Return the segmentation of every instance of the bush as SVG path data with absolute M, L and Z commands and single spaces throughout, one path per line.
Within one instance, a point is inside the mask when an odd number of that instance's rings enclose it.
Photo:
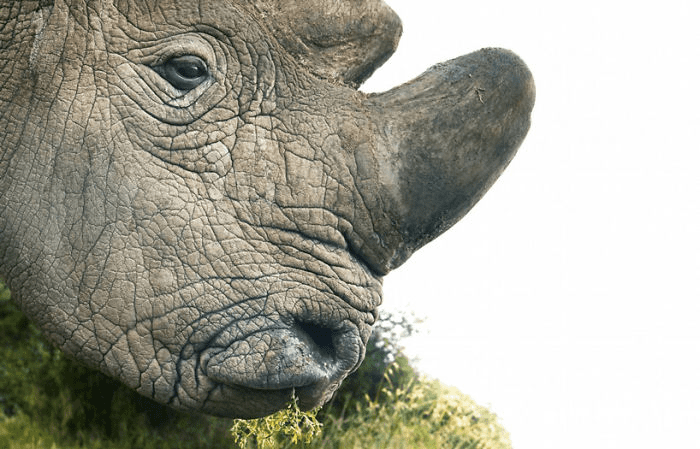
M 436 381 L 423 378 L 414 380 L 404 388 L 398 388 L 390 383 L 387 376 L 387 385 L 381 389 L 380 399 L 367 398 L 353 412 L 338 416 L 333 416 L 325 423 L 323 440 L 311 447 L 324 448 L 380 448 L 385 449 L 404 448 L 511 449 L 508 433 L 498 424 L 496 416 L 476 404 L 467 396 L 454 389 L 448 388 Z
M 496 416 L 474 402 L 467 396 L 436 381 L 423 378 L 415 378 L 402 389 L 390 382 L 395 364 L 388 369 L 377 398 L 367 396 L 355 402 L 354 409 L 344 408 L 340 414 L 326 413 L 322 423 L 315 422 L 314 413 L 304 414 L 293 408 L 269 417 L 249 421 L 237 420 L 232 431 L 247 449 L 361 449 L 374 448 L 389 449 L 410 448 L 511 449 L 509 436 L 498 423 Z M 322 430 L 319 436 L 313 438 L 318 432 L 319 423 Z
M 181 413 L 144 398 L 116 382 L 69 359 L 46 342 L 38 331 L 9 300 L 9 291 L 0 282 L 0 447 L 11 449 L 121 449 L 256 448 L 263 449 L 263 439 L 269 448 L 412 448 L 510 449 L 509 437 L 498 424 L 495 416 L 458 391 L 419 376 L 401 350 L 400 338 L 413 332 L 413 324 L 405 318 L 388 317 L 377 326 L 368 346 L 366 360 L 359 370 L 346 380 L 331 403 L 318 412 L 318 421 L 312 413 L 301 413 L 293 406 L 279 414 L 259 420 L 235 421 L 232 436 L 230 420 Z
M 398 389 L 405 386 L 419 376 L 404 353 L 401 343 L 403 339 L 414 334 L 416 330 L 414 324 L 416 320 L 412 320 L 403 315 L 382 313 L 381 319 L 376 323 L 366 347 L 365 359 L 358 369 L 345 379 L 331 401 L 320 411 L 320 419 L 324 420 L 327 414 L 336 415 L 347 409 L 355 409 L 368 396 L 374 398 L 380 393 L 382 384 L 387 380 Z
M 232 447 L 233 440 L 228 431 L 230 421 L 179 412 L 143 397 L 102 374 L 65 357 L 62 352 L 50 345 L 9 299 L 8 290 L 0 283 L 0 447 L 49 447 L 56 443 L 61 448 L 75 447 L 108 448 L 187 448 Z

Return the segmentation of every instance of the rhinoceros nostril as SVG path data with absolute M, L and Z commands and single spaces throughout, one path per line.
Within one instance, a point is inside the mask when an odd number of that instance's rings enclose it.
M 297 322 L 293 327 L 301 338 L 306 341 L 313 351 L 317 351 L 320 356 L 324 359 L 328 359 L 332 361 L 336 360 L 336 349 L 334 341 L 334 335 L 337 333 L 332 329 L 308 322 Z

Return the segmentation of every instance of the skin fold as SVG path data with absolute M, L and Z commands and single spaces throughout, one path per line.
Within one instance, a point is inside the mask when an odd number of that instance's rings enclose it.
M 532 76 L 523 62 L 508 50 L 484 49 L 431 68 L 419 78 L 385 93 L 368 95 L 355 89 L 394 52 L 401 32 L 400 19 L 381 1 L 137 1 L 0 1 L 0 277 L 8 283 L 19 306 L 62 351 L 164 404 L 216 415 L 249 418 L 280 410 L 295 393 L 304 409 L 323 404 L 361 362 L 381 298 L 382 277 L 462 217 L 486 191 L 510 161 L 527 132 L 535 94 Z

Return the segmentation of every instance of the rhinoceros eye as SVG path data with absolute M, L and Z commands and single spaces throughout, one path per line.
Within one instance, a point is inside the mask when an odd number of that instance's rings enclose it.
M 171 58 L 162 64 L 154 68 L 161 76 L 176 88 L 180 90 L 187 91 L 193 89 L 206 80 L 209 76 L 209 72 L 206 63 L 199 57 L 192 55 L 184 55 Z

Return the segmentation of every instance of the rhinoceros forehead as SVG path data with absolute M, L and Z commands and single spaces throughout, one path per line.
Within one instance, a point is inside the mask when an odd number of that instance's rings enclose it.
M 227 35 L 245 34 L 250 44 L 254 45 L 257 39 L 255 27 L 265 28 L 268 39 L 273 39 L 310 72 L 322 78 L 344 83 L 356 87 L 364 81 L 393 54 L 397 47 L 402 30 L 400 18 L 381 0 L 364 0 L 348 2 L 340 2 L 333 0 L 233 0 L 227 1 L 205 0 L 186 2 L 155 2 L 140 0 L 116 1 L 117 8 L 129 22 L 141 30 L 152 33 L 167 32 L 168 28 L 179 29 L 188 26 L 211 26 Z
M 103 12 L 114 11 L 125 19 L 133 26 L 145 32 L 157 33 L 161 31 L 166 32 L 175 29 L 181 30 L 197 24 L 209 24 L 229 33 L 233 34 L 247 30 L 242 27 L 241 18 L 241 11 L 253 11 L 253 2 L 231 0 L 227 1 L 207 0 L 201 0 L 186 2 L 181 2 L 169 0 L 156 2 L 145 0 L 120 0 L 109 2 L 102 0 L 96 0 L 92 2 L 96 10 L 104 8 Z

